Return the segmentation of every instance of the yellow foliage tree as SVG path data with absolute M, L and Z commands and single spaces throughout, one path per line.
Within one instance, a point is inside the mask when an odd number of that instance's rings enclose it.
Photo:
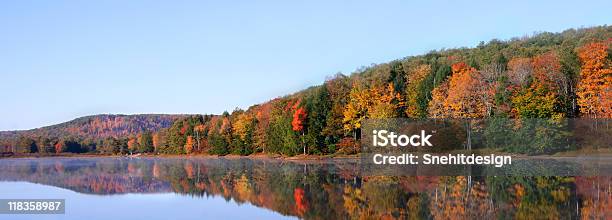
M 447 96 L 448 96 L 448 89 L 449 85 L 447 80 L 432 90 L 432 99 L 429 103 L 428 108 L 429 116 L 432 118 L 443 118 L 447 115 L 444 104 Z
M 344 119 L 343 117 L 344 128 L 348 133 L 355 130 L 361 128 L 361 123 L 366 117 L 367 113 L 367 109 L 369 98 L 367 89 L 363 89 L 354 84 L 349 95 L 349 100 L 347 104 L 343 113 Z
M 549 52 L 537 56 L 531 59 L 532 81 L 530 87 L 523 87 L 516 91 L 511 101 L 513 106 L 512 112 L 518 117 L 527 118 L 561 118 L 565 116 L 561 106 L 560 96 L 565 90 L 567 83 L 567 78 L 561 73 L 561 64 L 555 53 Z M 516 71 L 514 65 L 510 72 Z M 521 57 L 520 60 L 526 60 Z M 528 69 L 526 66 L 522 68 Z
M 361 128 L 362 122 L 364 119 L 369 118 L 380 119 L 398 117 L 397 112 L 400 107 L 404 105 L 404 102 L 400 94 L 394 91 L 393 83 L 390 83 L 385 86 L 378 87 L 374 87 L 367 89 L 362 88 L 354 84 L 349 96 L 349 101 L 347 104 L 343 113 L 344 116 L 343 121 L 345 131 L 350 132 Z
M 234 134 L 238 135 L 241 140 L 245 140 L 247 136 L 254 128 L 254 119 L 253 115 L 247 113 L 243 113 L 238 116 L 232 127 Z
M 389 83 L 386 87 L 375 87 L 370 90 L 372 102 L 368 107 L 368 118 L 379 119 L 398 117 L 398 109 L 405 104 L 401 95 L 397 92 L 395 92 L 393 84 Z

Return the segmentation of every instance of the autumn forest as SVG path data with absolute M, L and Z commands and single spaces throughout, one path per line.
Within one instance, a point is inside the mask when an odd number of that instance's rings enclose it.
M 349 75 L 338 73 L 328 78 L 323 84 L 243 109 L 238 108 L 220 115 L 154 115 L 122 116 L 104 115 L 81 118 L 69 123 L 26 131 L 0 132 L 0 150 L 5 152 L 50 154 L 71 153 L 128 154 L 126 153 L 245 155 L 262 153 L 292 156 L 301 154 L 322 155 L 354 154 L 359 152 L 360 130 L 364 120 L 392 118 L 506 118 L 513 119 L 612 118 L 612 26 L 601 26 L 591 28 L 571 29 L 558 33 L 539 33 L 532 36 L 483 42 L 472 48 L 445 49 L 360 68 Z

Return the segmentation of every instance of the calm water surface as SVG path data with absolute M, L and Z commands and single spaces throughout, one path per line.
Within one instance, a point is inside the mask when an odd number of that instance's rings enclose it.
M 378 219 L 383 218 L 414 219 L 483 218 L 491 219 L 532 218 L 536 216 L 549 219 L 612 219 L 612 177 L 534 177 L 404 176 L 400 177 L 360 175 L 358 163 L 350 160 L 338 160 L 322 162 L 292 162 L 272 160 L 229 159 L 131 158 L 45 158 L 41 159 L 0 159 L 0 198 L 21 199 L 38 199 L 43 198 L 66 199 L 66 215 L 20 215 L 16 216 L 0 215 L 0 219 L 219 219 Z

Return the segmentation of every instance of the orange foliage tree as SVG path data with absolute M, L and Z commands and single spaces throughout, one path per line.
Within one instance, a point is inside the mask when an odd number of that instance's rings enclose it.
M 185 153 L 189 154 L 193 152 L 194 140 L 193 136 L 189 135 L 189 137 L 188 135 L 185 143 L 184 148 Z
M 154 150 L 156 153 L 161 146 L 161 138 L 162 138 L 159 132 L 157 132 L 153 134 L 152 138 Z
M 462 62 L 451 65 L 452 74 L 449 80 L 432 91 L 432 99 L 429 106 L 430 116 L 436 118 L 446 117 L 453 118 L 477 118 L 486 116 L 489 112 L 483 101 L 486 94 L 483 93 L 490 91 L 481 89 L 484 87 L 484 80 L 480 80 L 479 74 L 475 69 Z M 485 97 L 491 97 L 491 94 Z
M 477 73 L 475 68 L 473 68 L 462 62 L 451 65 L 452 75 L 449 82 L 449 87 L 448 96 L 445 103 L 445 107 L 449 110 L 450 116 L 454 118 L 473 118 L 484 117 L 487 113 L 484 104 L 478 98 L 476 89 L 480 88 L 479 82 L 475 78 Z
M 609 45 L 612 40 L 606 42 L 596 42 L 588 44 L 579 49 L 578 56 L 582 63 L 580 74 L 580 80 L 577 87 L 577 100 L 581 114 L 587 117 L 602 118 L 608 118 L 612 117 L 612 108 L 611 104 L 612 94 L 611 90 L 612 82 L 612 67 L 608 52 Z
M 256 108 L 255 121 L 256 119 L 256 125 L 253 132 L 253 142 L 254 146 L 257 150 L 261 149 L 262 152 L 266 153 L 266 146 L 267 130 L 269 129 L 270 121 L 270 113 L 273 105 L 271 100 L 270 102 L 261 105 Z
M 137 139 L 133 137 L 129 139 L 127 143 L 128 147 L 128 149 L 130 152 L 134 152 L 137 148 Z

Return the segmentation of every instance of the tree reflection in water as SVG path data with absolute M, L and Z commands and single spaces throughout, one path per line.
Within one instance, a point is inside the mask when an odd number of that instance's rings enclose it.
M 549 219 L 567 218 L 600 219 L 610 219 L 612 207 L 611 177 L 564 177 L 560 176 L 540 177 L 482 177 L 448 176 L 437 177 L 421 176 L 360 176 L 357 162 L 349 160 L 337 160 L 325 162 L 291 162 L 275 160 L 229 159 L 141 158 L 137 159 L 115 158 L 72 158 L 46 159 L 10 159 L 0 160 L 0 181 L 24 181 L 60 187 L 83 193 L 96 194 L 148 193 L 171 192 L 200 197 L 221 196 L 229 202 L 248 203 L 286 215 L 291 215 L 309 219 L 396 219 L 460 219 L 481 217 L 530 219 L 536 216 Z

